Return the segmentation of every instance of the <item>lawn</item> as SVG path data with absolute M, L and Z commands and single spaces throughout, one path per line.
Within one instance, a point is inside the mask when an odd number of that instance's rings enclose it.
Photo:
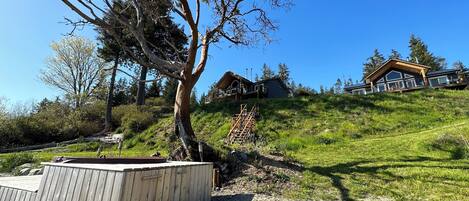
M 303 191 L 293 193 L 295 197 L 312 197 L 316 199 L 333 200 L 340 198 L 344 200 L 356 200 L 368 198 L 373 200 L 377 199 L 404 200 L 467 200 L 469 196 L 469 159 L 456 160 L 452 158 L 450 153 L 431 148 L 430 143 L 444 134 L 463 135 L 469 139 L 469 120 L 426 131 L 386 137 L 380 137 L 357 140 L 329 145 L 310 145 L 293 153 L 293 157 L 305 164 L 304 178 L 301 182 Z

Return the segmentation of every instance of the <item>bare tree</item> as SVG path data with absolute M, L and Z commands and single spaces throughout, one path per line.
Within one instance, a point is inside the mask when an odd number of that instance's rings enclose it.
M 41 71 L 40 78 L 43 82 L 64 92 L 66 96 L 72 100 L 75 107 L 79 108 L 92 96 L 99 85 L 100 79 L 100 74 L 105 66 L 105 62 L 98 57 L 96 53 L 96 45 L 90 40 L 80 37 L 73 37 L 69 36 L 62 39 L 61 41 L 52 43 L 51 47 L 54 53 L 54 55 L 48 58 L 46 62 L 46 68 Z
M 210 46 L 224 39 L 236 45 L 255 45 L 258 41 L 263 40 L 267 42 L 271 42 L 270 33 L 278 28 L 276 24 L 268 15 L 269 8 L 284 8 L 290 5 L 289 0 L 266 0 L 262 1 L 234 0 L 194 0 L 192 7 L 187 0 L 129 0 L 130 4 L 125 9 L 135 9 L 135 16 L 124 15 L 120 12 L 113 10 L 113 4 L 119 1 L 100 0 L 61 0 L 83 19 L 76 21 L 68 20 L 72 25 L 78 26 L 90 23 L 105 30 L 116 39 L 116 40 L 129 55 L 133 54 L 132 50 L 126 46 L 122 39 L 115 32 L 112 25 L 107 23 L 102 17 L 106 12 L 110 12 L 120 25 L 128 29 L 139 43 L 147 59 L 140 59 L 137 54 L 132 56 L 142 66 L 155 69 L 160 73 L 169 77 L 177 79 L 179 83 L 174 106 L 175 132 L 180 139 L 188 157 L 193 160 L 198 160 L 196 138 L 190 122 L 190 97 L 192 89 L 200 77 L 206 66 Z M 166 2 L 171 5 L 173 13 L 181 18 L 184 23 L 189 27 L 187 34 L 190 40 L 187 50 L 187 55 L 183 57 L 160 56 L 151 50 L 155 46 L 146 39 L 144 33 L 144 15 L 157 22 L 162 15 L 155 6 L 162 1 Z M 202 12 L 206 12 L 211 20 L 201 23 Z M 160 42 L 172 44 L 172 40 L 168 39 Z

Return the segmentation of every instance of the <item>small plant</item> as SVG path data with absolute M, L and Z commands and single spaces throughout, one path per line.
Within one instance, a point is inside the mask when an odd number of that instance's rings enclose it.
M 446 151 L 450 153 L 452 159 L 462 159 L 469 158 L 469 150 L 468 146 L 462 136 L 460 137 L 454 135 L 448 134 L 444 134 L 439 137 L 431 143 L 431 148 L 439 150 Z
M 34 158 L 33 154 L 25 152 L 19 152 L 21 153 L 16 153 L 7 155 L 7 157 L 2 160 L 0 166 L 1 164 L 0 169 L 3 172 L 10 172 L 16 167 L 26 163 L 33 163 L 37 161 Z

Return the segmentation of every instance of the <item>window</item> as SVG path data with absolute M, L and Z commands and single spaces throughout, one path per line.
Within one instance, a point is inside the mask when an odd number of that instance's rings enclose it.
M 377 88 L 378 92 L 384 92 L 386 89 L 386 85 L 383 83 L 379 83 L 381 84 L 377 84 Z
M 384 82 L 384 78 L 382 78 L 377 81 L 379 83 L 380 82 Z
M 364 89 L 354 89 L 356 90 L 352 90 L 352 94 L 365 95 L 366 94 L 366 90 Z
M 404 88 L 404 84 L 403 81 L 397 81 L 393 82 L 389 82 L 388 85 L 388 90 L 392 91 L 394 90 L 398 90 Z
M 415 80 L 416 79 L 408 79 L 410 80 L 406 80 L 406 84 L 407 88 L 412 89 L 410 88 L 415 88 L 417 86 Z
M 439 86 L 445 85 L 449 84 L 449 81 L 447 76 L 439 76 L 441 77 L 429 78 L 430 86 L 434 87 Z
M 414 76 L 408 74 L 404 74 L 404 77 L 407 78 L 413 78 Z
M 392 70 L 394 71 L 389 72 L 386 76 L 387 81 L 395 80 L 400 79 L 402 78 L 402 74 L 400 72 L 396 71 Z

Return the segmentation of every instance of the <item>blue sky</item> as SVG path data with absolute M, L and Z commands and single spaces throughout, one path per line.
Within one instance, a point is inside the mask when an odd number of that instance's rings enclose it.
M 234 48 L 224 44 L 211 49 L 209 62 L 203 75 L 196 87 L 199 93 L 206 91 L 209 85 L 217 80 L 228 69 L 243 75 L 246 68 L 253 68 L 255 73 L 260 73 L 261 65 L 266 63 L 276 70 L 278 62 L 286 63 L 290 68 L 294 81 L 317 89 L 320 85 L 331 86 L 338 78 L 351 77 L 355 80 L 361 77 L 362 64 L 372 53 L 376 47 L 387 56 L 393 47 L 404 56 L 408 55 L 408 39 L 412 33 L 422 38 L 428 45 L 430 50 L 436 55 L 445 57 L 449 65 L 458 59 L 469 65 L 469 1 L 463 0 L 442 1 L 438 0 L 395 0 L 391 1 L 365 0 L 297 0 L 294 7 L 287 12 L 275 12 L 273 18 L 279 22 L 280 30 L 273 35 L 277 41 L 270 45 L 251 48 Z M 44 60 L 51 54 L 50 43 L 59 39 L 71 29 L 62 23 L 64 16 L 76 16 L 59 1 L 16 0 L 2 2 L 0 12 L 0 97 L 4 97 L 13 102 L 39 100 L 45 97 L 50 98 L 61 94 L 57 90 L 49 88 L 38 79 L 39 70 L 44 67 Z M 89 38 L 94 38 L 94 33 L 90 28 L 78 33 Z

